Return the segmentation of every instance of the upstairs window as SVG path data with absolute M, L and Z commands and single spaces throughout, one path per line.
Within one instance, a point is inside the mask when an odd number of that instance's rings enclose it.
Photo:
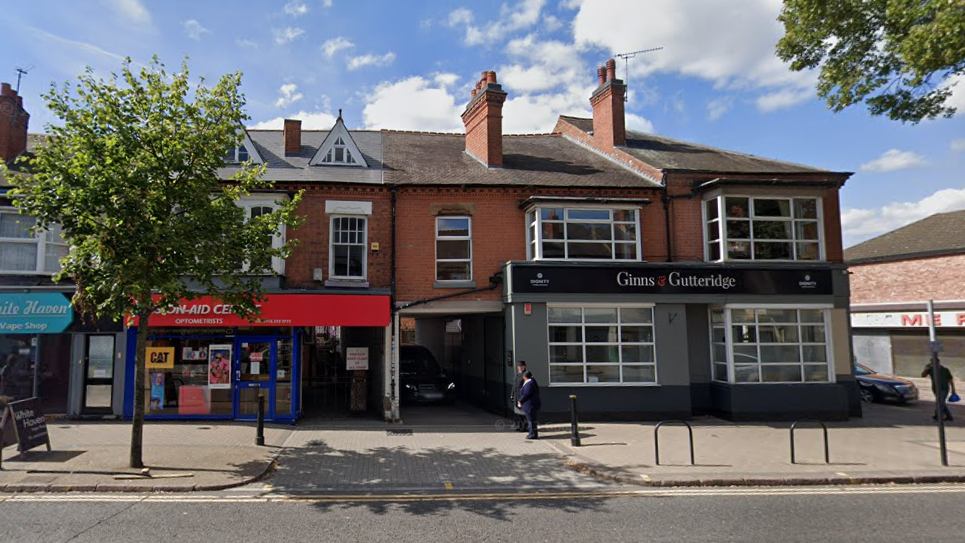
M 363 216 L 332 216 L 331 221 L 331 239 L 330 278 L 343 280 L 365 280 L 366 274 L 367 218 Z
M 472 281 L 472 250 L 471 217 L 442 216 L 436 218 L 436 281 Z
M 276 203 L 265 198 L 252 198 L 239 201 L 238 205 L 245 209 L 247 221 L 258 217 L 272 213 L 276 207 Z M 283 275 L 285 271 L 285 263 L 283 258 L 271 257 L 271 262 L 270 266 L 257 266 L 260 268 L 270 267 L 276 274 Z M 280 248 L 285 242 L 284 229 L 281 234 L 277 235 L 272 238 L 272 248 Z M 240 266 L 241 271 L 247 271 L 252 267 L 247 262 Z M 261 264 L 268 264 L 266 261 Z
M 225 163 L 241 163 L 249 160 L 250 156 L 245 146 L 244 145 L 240 145 L 227 152 L 225 159 Z
M 39 232 L 35 231 L 36 221 L 34 217 L 23 215 L 13 208 L 2 208 L 0 212 L 0 272 L 15 274 L 54 274 L 61 270 L 60 260 L 68 254 L 69 249 L 63 239 L 60 227 L 54 224 L 47 231 Z
M 353 165 L 358 164 L 353 155 L 353 154 L 341 136 L 338 136 L 335 140 L 332 146 L 325 155 L 321 161 L 322 163 L 331 164 L 344 164 Z
M 785 198 L 730 196 L 723 196 L 705 201 L 704 206 L 706 230 L 706 258 L 710 261 L 745 260 L 814 261 L 823 260 L 823 247 L 820 223 L 820 200 L 816 198 Z
M 639 234 L 639 209 L 619 209 L 572 207 L 539 207 L 527 213 L 529 252 L 530 260 L 585 260 L 640 261 L 642 256 Z

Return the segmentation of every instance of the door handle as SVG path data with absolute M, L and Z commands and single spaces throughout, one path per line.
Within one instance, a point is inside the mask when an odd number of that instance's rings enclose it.
M 241 379 L 241 372 L 240 370 L 236 370 L 235 373 L 235 379 L 236 381 L 240 381 Z

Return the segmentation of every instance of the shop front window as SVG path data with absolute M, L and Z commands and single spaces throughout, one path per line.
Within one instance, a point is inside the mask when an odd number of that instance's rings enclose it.
M 652 307 L 588 307 L 548 306 L 548 318 L 550 365 L 550 385 L 631 385 L 657 383 L 653 315 Z
M 145 395 L 147 415 L 202 415 L 229 416 L 233 415 L 231 345 L 222 338 L 198 339 L 167 339 L 159 338 L 148 340 L 148 348 L 173 348 L 173 358 L 168 367 L 148 367 L 145 378 L 149 393 Z

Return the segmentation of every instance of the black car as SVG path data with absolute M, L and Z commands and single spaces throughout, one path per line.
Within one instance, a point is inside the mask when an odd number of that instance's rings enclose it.
M 419 345 L 402 345 L 400 349 L 400 386 L 403 401 L 425 403 L 455 403 L 455 385 L 451 378 L 445 374 L 432 354 L 426 347 Z
M 888 401 L 903 404 L 912 403 L 918 400 L 919 394 L 918 390 L 914 383 L 898 377 L 878 373 L 871 369 L 860 364 L 854 364 L 854 370 L 855 376 L 859 384 L 862 400 L 869 402 L 883 402 Z

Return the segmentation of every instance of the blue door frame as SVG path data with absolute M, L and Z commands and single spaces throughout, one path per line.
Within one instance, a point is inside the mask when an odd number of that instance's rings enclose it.
M 234 342 L 234 349 L 233 362 L 234 376 L 233 380 L 234 416 L 235 420 L 256 420 L 257 413 L 241 413 L 242 392 L 252 389 L 259 389 L 265 396 L 265 420 L 274 420 L 277 352 L 277 336 L 236 336 Z M 243 346 L 252 343 L 265 343 L 269 345 L 269 361 L 262 360 L 258 363 L 268 363 L 268 373 L 269 379 L 265 381 L 242 381 L 242 362 Z

